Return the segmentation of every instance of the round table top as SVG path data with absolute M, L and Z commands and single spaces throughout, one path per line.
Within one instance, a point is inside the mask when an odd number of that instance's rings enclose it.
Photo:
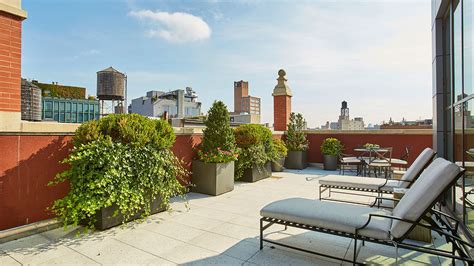
M 354 151 L 359 152 L 368 152 L 372 151 L 383 152 L 388 152 L 388 149 L 380 148 L 368 148 L 370 149 L 364 148 L 355 148 Z

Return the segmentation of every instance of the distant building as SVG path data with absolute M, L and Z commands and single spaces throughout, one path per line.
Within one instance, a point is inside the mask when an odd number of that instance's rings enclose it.
M 236 116 L 245 115 L 249 115 L 252 117 L 248 119 L 250 119 L 258 124 L 260 123 L 261 107 L 261 102 L 260 98 L 251 96 L 249 94 L 249 88 L 248 81 L 234 81 L 234 112 L 230 115 Z
M 343 130 L 364 130 L 364 122 L 362 117 L 356 117 L 355 119 L 351 120 L 349 114 L 349 109 L 346 101 L 343 101 L 342 104 L 341 108 L 341 112 L 338 121 L 338 128 L 336 129 Z
M 66 98 L 71 99 L 86 99 L 86 88 L 82 87 L 65 85 L 60 84 L 57 82 L 47 83 L 43 83 L 33 80 L 30 82 L 38 87 L 42 90 L 42 96 L 45 97 Z
M 230 116 L 230 120 L 232 123 L 245 124 L 260 124 L 260 115 L 244 114 L 235 115 L 237 114 L 231 114 Z
M 41 89 L 41 120 L 46 121 L 54 121 L 62 123 L 82 123 L 91 120 L 99 119 L 100 111 L 98 100 L 86 99 L 86 88 L 76 86 L 62 85 L 57 82 L 47 83 L 42 83 L 35 80 L 31 81 L 31 83 L 24 79 L 22 85 L 29 86 L 34 86 Z
M 143 115 L 149 117 L 161 117 L 166 111 L 170 119 L 171 118 L 176 118 L 195 117 L 201 115 L 201 102 L 197 101 L 197 93 L 188 86 L 185 90 L 177 90 L 169 92 L 155 91 L 148 91 L 146 95 L 132 100 L 129 108 L 129 112 Z
M 385 123 L 380 126 L 380 129 L 432 129 L 432 119 L 427 119 L 411 121 L 405 120 L 404 118 L 399 122 L 394 122 L 391 117 L 389 121 L 390 122 L 386 123 Z
M 42 121 L 55 121 L 63 123 L 82 123 L 91 120 L 95 120 L 99 119 L 100 113 L 99 107 L 99 103 L 97 100 L 79 99 L 72 99 L 52 97 L 42 97 Z

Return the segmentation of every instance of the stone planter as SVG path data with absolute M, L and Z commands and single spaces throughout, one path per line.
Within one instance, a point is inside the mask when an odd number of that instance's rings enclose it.
M 325 170 L 337 170 L 338 162 L 338 157 L 333 155 L 323 155 L 324 169 Z
M 192 170 L 193 174 L 192 179 L 192 183 L 195 185 L 192 189 L 192 191 L 205 194 L 212 195 L 216 196 L 233 190 L 234 188 L 234 162 L 222 163 L 206 163 L 199 160 L 193 160 Z
M 271 162 L 272 173 L 273 172 L 282 172 L 284 169 L 285 161 L 285 157 L 280 158 L 277 162 Z
M 242 177 L 237 181 L 248 182 L 254 182 L 270 177 L 272 172 L 271 169 L 271 162 L 267 162 L 262 166 L 257 166 L 255 165 L 251 168 L 245 170 Z
M 288 153 L 285 162 L 285 168 L 290 169 L 299 169 L 297 170 L 305 169 L 307 166 L 307 152 L 305 151 L 288 151 Z
M 95 215 L 96 220 L 94 225 L 96 229 L 103 230 L 122 224 L 125 220 L 123 216 L 119 213 L 117 216 L 113 216 L 114 212 L 118 210 L 118 206 L 114 205 L 108 207 L 100 209 Z M 168 208 L 165 206 L 161 207 L 162 201 L 161 197 L 158 197 L 151 202 L 151 214 L 153 214 L 165 211 Z M 140 218 L 144 211 L 142 210 L 135 215 L 129 218 L 126 222 L 128 222 Z

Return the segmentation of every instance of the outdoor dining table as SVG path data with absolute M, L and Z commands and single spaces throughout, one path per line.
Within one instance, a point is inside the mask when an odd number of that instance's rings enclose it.
M 359 156 L 357 156 L 358 160 L 359 158 L 363 164 L 363 166 L 361 170 L 360 169 L 362 175 L 362 171 L 364 176 L 366 175 L 367 166 L 374 160 L 376 159 L 376 156 L 373 156 L 377 153 L 384 153 L 389 152 L 389 150 L 384 148 L 355 148 L 354 151 L 359 153 Z

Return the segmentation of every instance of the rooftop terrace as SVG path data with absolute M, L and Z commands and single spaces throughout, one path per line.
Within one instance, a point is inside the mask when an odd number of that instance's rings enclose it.
M 253 265 L 341 265 L 340 261 L 332 260 L 268 244 L 259 251 L 259 210 L 268 203 L 277 200 L 292 197 L 301 197 L 313 199 L 318 197 L 318 178 L 333 172 L 312 167 L 299 171 L 287 170 L 255 183 L 243 183 L 237 182 L 233 191 L 216 197 L 195 193 L 188 193 L 188 209 L 181 198 L 174 198 L 171 207 L 175 211 L 161 213 L 150 216 L 142 223 L 132 222 L 120 227 L 91 233 L 77 237 L 76 234 L 80 228 L 73 228 L 67 231 L 61 228 L 6 243 L 0 245 L 0 265 L 33 264 L 142 264 Z M 352 258 L 351 239 L 291 228 L 284 230 L 284 226 L 275 226 L 266 231 L 266 237 L 299 247 L 308 248 L 324 253 L 347 258 Z M 370 264 L 395 264 L 396 253 L 394 248 L 367 243 L 358 254 L 358 261 Z M 398 262 L 402 264 L 427 264 L 432 265 L 449 264 L 449 260 L 435 256 L 400 249 Z M 427 246 L 449 246 L 440 238 L 433 234 L 433 243 Z

